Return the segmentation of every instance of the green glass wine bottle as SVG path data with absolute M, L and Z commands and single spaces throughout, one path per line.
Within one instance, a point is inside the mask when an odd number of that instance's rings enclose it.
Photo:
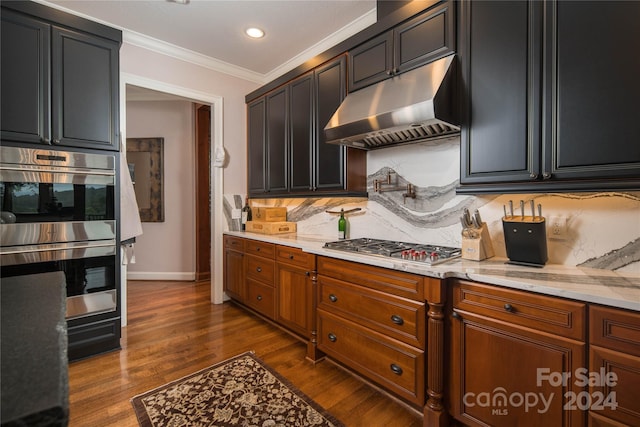
M 346 239 L 346 234 L 347 222 L 344 216 L 344 209 L 341 209 L 339 221 L 338 219 L 338 238 L 341 239 Z

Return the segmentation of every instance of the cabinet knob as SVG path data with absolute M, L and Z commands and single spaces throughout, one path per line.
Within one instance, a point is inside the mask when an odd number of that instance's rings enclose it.
M 542 176 L 543 176 L 543 179 L 550 179 L 551 177 L 551 173 L 547 172 L 544 172 Z
M 259 252 L 260 251 L 260 247 L 256 247 L 256 251 Z
M 387 70 L 386 73 L 387 75 L 391 76 L 393 74 L 393 70 L 389 69 L 391 70 Z
M 400 71 L 399 70 L 397 67 L 392 69 L 392 74 L 396 74 Z
M 530 176 L 531 179 L 534 180 L 538 178 L 538 175 L 534 173 L 531 173 Z
M 257 267 L 256 270 L 257 272 L 261 272 L 262 271 L 261 267 Z
M 260 295 L 259 295 L 255 298 L 259 301 L 260 301 L 264 298 Z
M 46 144 L 50 144 L 50 139 L 48 138 L 41 137 L 40 140 L 40 142 Z
M 308 271 L 306 271 L 305 274 L 306 276 L 310 276 L 310 272 Z
M 290 254 L 289 257 L 290 260 L 293 260 L 294 259 L 294 255 L 292 254 Z
M 399 325 L 403 325 L 404 321 L 402 317 L 394 314 L 394 315 L 391 316 L 391 320 L 394 324 Z
M 338 298 L 334 294 L 330 294 L 329 296 L 329 300 L 332 302 L 337 302 Z
M 328 339 L 332 342 L 336 342 L 337 340 L 337 336 L 335 334 L 331 333 L 328 334 Z
M 453 310 L 452 317 L 455 319 L 460 319 L 461 317 L 458 312 L 454 311 Z
M 391 364 L 390 367 L 391 371 L 395 374 L 398 375 L 402 375 L 403 371 L 401 367 L 395 364 Z
M 506 303 L 505 305 L 504 303 L 504 309 L 509 312 L 513 312 L 514 310 L 514 309 L 511 304 Z
M 60 144 L 60 140 L 58 139 L 53 139 L 52 142 L 54 144 Z

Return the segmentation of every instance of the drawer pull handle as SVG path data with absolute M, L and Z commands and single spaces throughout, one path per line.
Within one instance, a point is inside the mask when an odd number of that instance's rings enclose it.
M 261 267 L 257 267 L 256 270 L 258 272 L 262 272 L 262 271 Z
M 403 373 L 403 371 L 401 367 L 395 364 L 391 364 L 390 367 L 391 371 L 395 374 L 398 375 L 402 375 Z
M 505 305 L 504 303 L 504 309 L 509 312 L 513 312 L 514 310 L 514 309 L 511 304 L 506 303 Z
M 264 298 L 260 295 L 259 295 L 255 298 L 259 301 L 260 301 Z
M 328 334 L 328 339 L 332 342 L 336 342 L 337 340 L 337 336 L 335 334 L 331 333 Z
M 394 315 L 391 316 L 391 320 L 394 324 L 399 325 L 403 325 L 404 323 L 404 321 L 402 317 L 394 314 Z
M 289 254 L 289 259 L 292 260 L 294 259 L 294 255 L 292 253 L 290 256 Z
M 256 247 L 256 251 L 259 252 L 260 251 L 260 247 Z
M 334 294 L 330 294 L 329 296 L 329 300 L 334 303 L 337 302 L 338 298 Z
M 454 311 L 453 310 L 452 317 L 455 319 L 460 319 L 461 317 L 458 312 Z
M 305 274 L 306 276 L 310 276 L 310 272 L 308 271 L 306 271 Z

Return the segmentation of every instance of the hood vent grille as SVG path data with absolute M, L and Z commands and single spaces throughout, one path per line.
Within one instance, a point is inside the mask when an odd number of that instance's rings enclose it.
M 395 132 L 382 130 L 364 137 L 361 142 L 355 141 L 350 144 L 355 147 L 371 149 L 413 142 L 417 143 L 427 139 L 432 140 L 439 138 L 443 138 L 459 133 L 459 127 L 455 127 L 443 122 L 433 124 L 413 126 L 409 128 Z
M 324 129 L 327 143 L 344 145 L 367 150 L 382 148 L 389 146 L 443 138 L 459 133 L 460 129 L 455 104 L 455 55 L 450 55 L 423 66 L 351 93 L 347 96 Z

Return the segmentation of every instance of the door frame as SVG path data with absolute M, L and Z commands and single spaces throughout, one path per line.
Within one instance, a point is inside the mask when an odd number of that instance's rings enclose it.
M 194 90 L 128 73 L 120 72 L 120 132 L 122 142 L 126 145 L 126 85 L 129 84 L 186 98 L 193 102 L 211 106 L 211 149 L 213 154 L 218 149 L 224 150 L 223 129 L 223 97 L 213 94 Z M 223 168 L 212 166 L 210 170 L 211 194 L 211 286 L 211 302 L 215 304 L 223 303 L 224 299 L 223 289 L 222 252 L 222 236 L 225 228 L 223 205 Z M 127 293 L 126 266 L 123 266 L 121 274 L 121 286 L 120 290 L 121 306 L 121 326 L 127 326 Z

